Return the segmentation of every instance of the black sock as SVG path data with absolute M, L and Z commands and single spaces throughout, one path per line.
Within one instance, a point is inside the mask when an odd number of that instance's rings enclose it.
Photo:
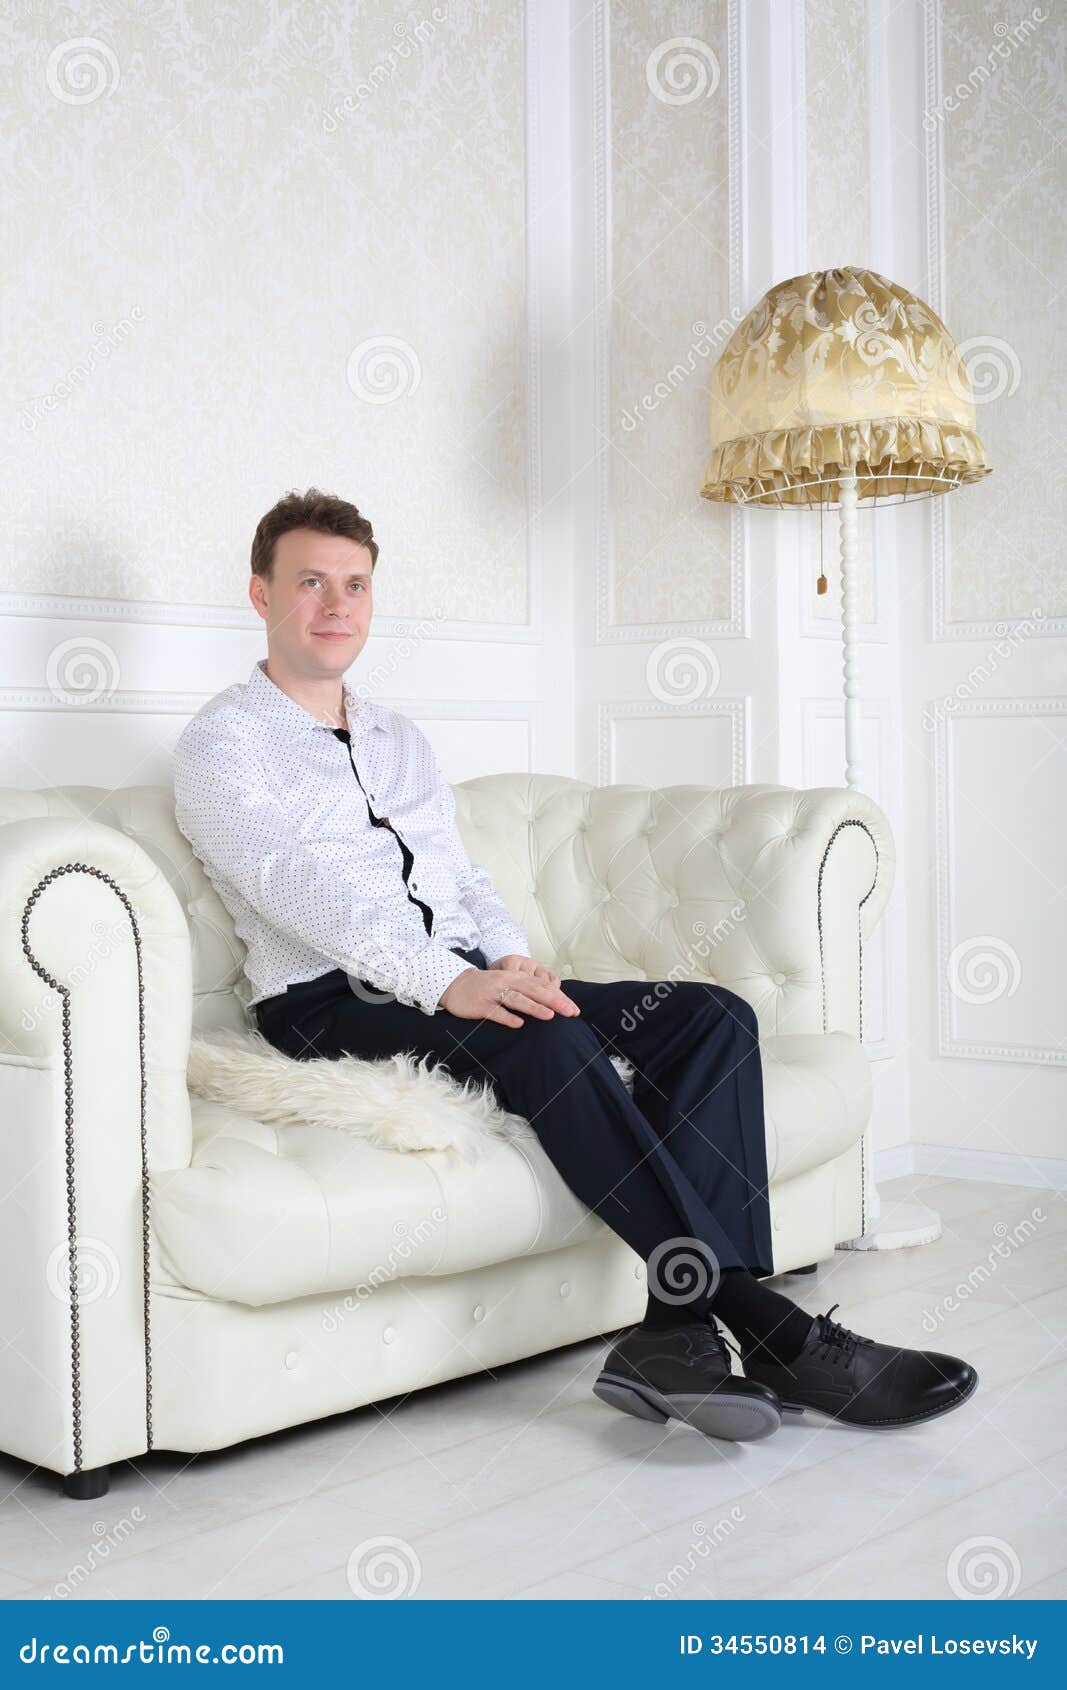
M 645 1329 L 658 1330 L 690 1322 L 707 1321 L 709 1311 L 706 1298 L 697 1303 L 686 1302 L 673 1304 L 663 1301 L 650 1291 L 648 1295 L 645 1315 L 640 1324 Z
M 723 1269 L 711 1305 L 712 1312 L 726 1324 L 746 1355 L 787 1364 L 799 1354 L 810 1330 L 813 1318 L 789 1299 L 762 1283 L 744 1268 Z

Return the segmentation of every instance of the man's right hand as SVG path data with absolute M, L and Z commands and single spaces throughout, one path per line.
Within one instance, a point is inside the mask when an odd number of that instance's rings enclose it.
M 561 989 L 538 980 L 528 972 L 504 969 L 471 967 L 456 977 L 445 990 L 438 1001 L 441 1007 L 460 1018 L 469 1019 L 489 1019 L 514 1028 L 525 1026 L 522 1015 L 531 1015 L 539 1019 L 549 1020 L 557 1013 L 570 1016 L 580 1014 L 579 1006 Z M 507 999 L 504 1004 L 498 1000 L 502 991 Z

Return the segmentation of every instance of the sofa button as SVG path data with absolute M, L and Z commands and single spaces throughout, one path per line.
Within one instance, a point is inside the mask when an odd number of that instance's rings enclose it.
M 474 1307 L 473 1316 L 476 1321 L 481 1321 L 485 1315 L 485 1308 L 483 1304 L 479 1304 Z
M 285 1365 L 286 1369 L 291 1370 L 297 1366 L 299 1358 L 298 1353 L 294 1351 L 289 1351 L 285 1358 Z
M 776 972 L 773 976 L 774 983 L 779 986 L 785 983 L 786 977 L 784 973 L 780 972 Z
M 643 1265 L 639 1264 L 634 1266 L 634 1277 L 640 1279 L 644 1271 Z
M 571 1291 L 571 1287 L 569 1282 L 563 1281 L 560 1286 L 560 1294 L 563 1298 L 569 1296 Z
M 392 1343 L 395 1339 L 397 1334 L 393 1327 L 389 1326 L 383 1330 L 382 1337 L 384 1343 Z

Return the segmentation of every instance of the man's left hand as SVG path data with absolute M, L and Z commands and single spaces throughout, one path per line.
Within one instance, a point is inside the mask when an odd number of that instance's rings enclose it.
M 539 963 L 529 956 L 511 954 L 496 959 L 487 965 L 487 969 L 507 969 L 531 974 L 535 978 L 555 987 L 560 987 L 562 977 L 545 965 Z

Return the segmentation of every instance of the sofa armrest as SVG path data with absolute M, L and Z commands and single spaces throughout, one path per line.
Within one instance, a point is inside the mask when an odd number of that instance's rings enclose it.
M 164 873 L 141 846 L 123 832 L 82 817 L 37 816 L 0 828 L 0 1448 L 62 1474 L 100 1467 L 151 1448 L 151 1291 L 153 1264 L 149 1174 L 190 1162 L 191 1126 L 186 1076 L 192 1012 L 192 965 L 186 916 Z
M 719 857 L 700 878 L 709 884 L 706 916 L 697 902 L 691 929 L 697 937 L 698 970 L 744 994 L 757 1009 L 763 1032 L 788 1033 L 846 1032 L 863 1042 L 863 949 L 888 903 L 895 872 L 894 843 L 886 815 L 868 796 L 845 788 L 796 789 L 773 785 L 750 785 L 707 794 L 719 811 L 698 848 L 713 846 Z M 696 877 L 688 865 L 686 885 Z

